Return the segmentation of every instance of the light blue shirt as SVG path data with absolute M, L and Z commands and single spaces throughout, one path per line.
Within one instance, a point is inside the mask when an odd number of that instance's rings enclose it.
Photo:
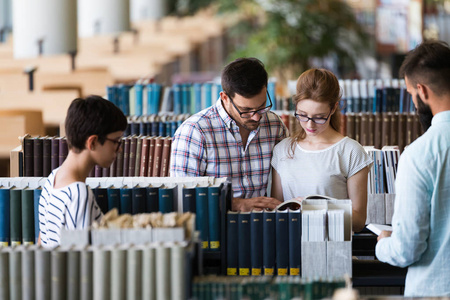
M 401 156 L 399 163 L 396 184 L 396 195 L 393 219 L 393 232 L 391 237 L 380 240 L 376 246 L 376 255 L 379 260 L 400 267 L 408 267 L 405 286 L 405 296 L 450 296 L 450 110 L 435 115 L 432 120 L 432 125 L 427 132 L 408 147 Z

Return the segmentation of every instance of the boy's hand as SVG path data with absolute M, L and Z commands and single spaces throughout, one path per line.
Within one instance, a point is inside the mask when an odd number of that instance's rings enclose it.
M 232 201 L 232 210 L 235 211 L 250 211 L 253 209 L 257 209 L 261 210 L 268 209 L 272 210 L 276 208 L 276 206 L 280 204 L 282 202 L 274 198 L 268 197 L 256 197 L 254 198 L 245 199 L 243 198 L 233 198 Z
M 377 239 L 377 241 L 379 241 L 384 238 L 389 237 L 391 236 L 392 232 L 393 231 L 387 231 L 383 230 L 380 234 Z

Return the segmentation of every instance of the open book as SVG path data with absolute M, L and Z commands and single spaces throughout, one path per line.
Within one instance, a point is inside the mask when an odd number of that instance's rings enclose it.
M 383 230 L 388 231 L 392 231 L 392 226 L 388 225 L 377 224 L 371 223 L 366 226 L 367 228 L 368 229 L 377 235 L 379 235 Z
M 274 210 L 275 211 L 283 211 L 289 208 L 291 210 L 297 210 L 301 208 L 301 200 L 297 200 L 297 197 L 293 199 L 280 203 Z M 315 200 L 320 199 L 333 200 L 337 200 L 334 198 L 322 195 L 309 195 L 303 198 L 303 200 Z

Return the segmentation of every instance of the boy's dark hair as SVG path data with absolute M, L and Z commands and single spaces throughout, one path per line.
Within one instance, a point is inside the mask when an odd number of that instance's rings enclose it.
M 267 86 L 268 79 L 268 75 L 264 67 L 264 64 L 259 60 L 255 58 L 239 58 L 228 64 L 222 72 L 221 81 L 223 90 L 228 96 L 233 97 L 236 93 L 246 98 L 250 98 L 260 93 L 263 88 Z
M 68 109 L 68 110 L 65 122 L 65 130 L 69 149 L 79 150 L 80 151 L 85 149 L 85 143 L 89 136 L 94 135 L 98 135 L 98 140 L 102 145 L 106 140 L 106 136 L 110 133 L 118 131 L 125 131 L 127 127 L 127 119 L 121 110 L 111 102 L 99 96 L 91 95 L 85 98 L 78 98 L 73 100 Z
M 400 77 L 407 77 L 409 82 L 415 87 L 419 83 L 428 85 L 437 95 L 448 94 L 450 93 L 450 48 L 445 42 L 439 41 L 426 41 L 417 46 L 416 48 L 408 53 L 400 68 Z

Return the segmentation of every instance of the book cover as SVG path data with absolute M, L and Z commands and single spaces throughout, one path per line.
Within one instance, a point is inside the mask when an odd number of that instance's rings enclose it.
M 195 193 L 196 207 L 196 229 L 200 231 L 200 238 L 202 242 L 202 249 L 209 249 L 209 223 L 208 192 L 208 187 L 202 186 L 198 186 L 195 188 L 196 194 Z
M 42 155 L 43 163 L 43 177 L 48 177 L 52 170 L 51 167 L 51 157 L 52 145 L 52 141 L 55 137 L 46 137 L 44 138 L 43 139 L 43 157 Z
M 132 203 L 132 215 L 136 214 L 145 213 L 146 211 L 146 188 L 137 186 L 133 188 L 132 189 L 132 199 L 131 197 Z
M 159 211 L 162 213 L 166 213 L 173 212 L 175 211 L 174 204 L 174 191 L 175 187 L 168 187 L 164 186 L 159 188 Z
M 51 140 L 51 170 L 53 170 L 59 167 L 59 140 L 62 138 L 55 138 Z
M 119 213 L 122 214 L 132 214 L 131 194 L 131 189 L 126 186 L 122 186 L 124 187 L 120 188 L 120 208 Z
M 24 162 L 24 176 L 26 177 L 30 177 L 34 176 L 34 138 L 33 138 L 28 135 L 23 138 L 23 142 Z
M 103 214 L 106 214 L 108 211 L 108 193 L 107 188 L 104 188 L 99 187 L 92 189 L 96 199 L 96 201 Z
M 66 158 L 68 154 L 68 147 L 66 137 L 59 139 L 59 155 L 58 160 L 59 158 L 59 166 L 62 165 L 62 164 Z
M 135 176 L 136 159 L 137 147 L 137 140 L 138 140 L 137 136 L 134 135 L 130 137 L 130 141 L 129 158 L 129 162 L 128 166 L 129 166 L 128 172 L 128 176 L 132 177 Z
M 301 268 L 301 231 L 301 210 L 300 209 L 296 210 L 288 210 L 289 236 L 289 275 L 294 276 L 299 276 Z
M 43 175 L 43 138 L 41 137 L 37 137 L 34 139 L 33 148 L 33 176 L 36 177 L 42 177 Z
M 39 236 L 40 231 L 39 218 L 39 202 L 40 196 L 42 192 L 42 188 L 40 187 L 37 188 L 33 190 L 34 206 L 34 220 L 35 240 L 35 244 L 37 244 Z
M 289 261 L 289 232 L 288 211 L 282 211 L 278 210 L 275 215 L 276 225 L 276 232 L 275 236 L 276 244 L 276 256 L 277 276 L 284 276 L 288 275 Z
M 227 249 L 226 253 L 227 257 L 227 276 L 237 276 L 238 264 L 238 232 L 239 234 L 238 217 L 239 213 L 237 212 L 228 211 L 226 215 L 227 219 Z
M 195 187 L 192 187 L 184 186 L 182 190 L 182 198 L 183 212 L 190 212 L 195 213 L 196 211 L 196 204 L 195 197 L 196 191 Z
M 220 251 L 221 247 L 220 238 L 221 228 L 220 224 L 221 224 L 220 208 L 219 201 L 220 190 L 220 186 L 208 186 L 208 219 L 209 239 L 208 237 L 209 243 L 209 249 L 212 251 Z
M 250 217 L 250 236 L 251 242 L 250 240 L 251 254 L 251 276 L 258 276 L 262 275 L 263 259 L 263 211 L 258 211 L 252 210 Z
M 148 169 L 149 149 L 149 143 L 150 141 L 148 137 L 143 137 L 142 140 L 141 159 L 140 163 L 139 176 L 143 176 L 141 177 L 147 176 L 148 172 L 147 169 Z
M 0 246 L 6 247 L 9 245 L 10 239 L 10 189 L 8 188 L 4 187 L 0 188 Z
M 265 276 L 271 276 L 275 275 L 275 255 L 276 251 L 275 246 L 276 241 L 275 240 L 276 232 L 275 211 L 264 211 L 263 214 L 263 271 Z
M 123 176 L 125 177 L 129 176 L 129 165 L 130 159 L 129 161 L 130 153 L 130 146 L 131 138 L 129 137 L 125 137 L 123 143 L 123 170 L 122 168 Z
M 158 137 L 148 137 L 149 143 L 149 147 L 148 152 L 149 150 L 148 157 L 148 166 L 146 170 L 146 177 L 152 177 L 154 176 L 153 169 L 153 164 L 155 152 L 155 146 L 156 138 Z
M 161 166 L 159 176 L 162 177 L 168 177 L 169 175 L 169 164 L 171 149 L 172 139 L 171 137 L 167 137 L 165 138 L 164 138 L 162 151 L 161 158 Z
M 11 246 L 20 245 L 22 242 L 22 190 L 15 188 L 11 188 L 10 191 L 10 240 Z
M 22 243 L 25 245 L 30 245 L 34 244 L 35 240 L 34 217 L 34 190 L 29 188 L 21 189 L 21 202 L 22 200 L 21 206 L 22 210 L 21 214 L 22 218 L 21 223 L 22 221 Z
M 249 276 L 251 267 L 251 247 L 249 238 L 251 234 L 250 221 L 250 212 L 240 212 L 238 216 L 238 267 L 240 276 Z
M 146 186 L 146 212 L 149 213 L 154 212 L 158 212 L 159 210 L 159 187 L 152 186 L 148 186 L 147 188 Z
M 162 154 L 163 144 L 164 141 L 162 137 L 158 137 L 156 138 L 155 139 L 155 145 L 153 161 L 153 165 L 152 176 L 154 177 L 158 177 L 160 173 L 161 165 L 161 158 Z
M 118 208 L 116 209 L 120 212 L 121 211 L 120 206 L 120 189 L 113 186 L 110 186 L 107 190 L 108 207 L 107 211 L 109 211 L 114 208 Z

